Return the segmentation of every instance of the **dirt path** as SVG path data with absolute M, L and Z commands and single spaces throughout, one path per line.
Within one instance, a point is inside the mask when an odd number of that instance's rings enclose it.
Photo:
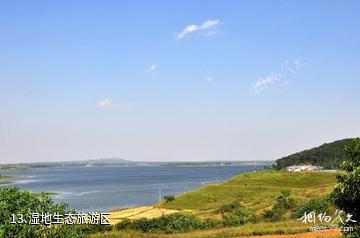
M 341 236 L 341 232 L 338 230 L 329 230 L 327 231 L 318 231 L 302 233 L 298 234 L 288 235 L 274 235 L 256 236 L 251 236 L 251 238 L 320 238 L 335 237 L 339 237 Z
M 150 206 L 142 206 L 144 207 L 140 207 L 127 209 L 116 211 L 112 211 L 110 217 L 109 215 L 110 223 L 113 224 L 119 222 L 123 219 L 131 219 L 133 220 L 143 218 L 154 218 L 159 217 L 163 215 L 166 215 L 178 212 L 178 210 L 167 209 L 161 208 L 157 208 Z

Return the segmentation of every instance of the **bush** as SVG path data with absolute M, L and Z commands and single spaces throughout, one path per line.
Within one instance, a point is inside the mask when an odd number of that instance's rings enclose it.
M 24 223 L 11 224 L 12 214 L 16 215 L 23 214 L 25 221 L 30 221 L 30 213 L 39 213 L 52 214 L 57 213 L 61 215 L 68 213 L 77 213 L 73 210 L 69 210 L 67 204 L 62 203 L 58 204 L 54 203 L 47 193 L 43 193 L 39 194 L 28 191 L 22 191 L 18 188 L 2 188 L 0 191 L 0 237 L 5 238 L 9 237 L 26 238 L 40 237 L 63 238 L 70 238 L 85 237 L 86 234 L 108 230 L 111 230 L 111 226 L 100 225 L 72 225 L 60 224 L 44 225 L 46 224 L 33 225 L 24 222 Z
M 224 214 L 225 213 L 230 213 L 243 208 L 239 203 L 233 203 L 225 205 L 224 205 L 215 211 L 218 213 Z
M 116 230 L 120 230 L 135 229 L 134 225 L 132 224 L 134 224 L 131 220 L 126 218 L 119 222 L 114 225 L 114 227 Z
M 263 218 L 266 220 L 274 221 L 278 221 L 282 219 L 283 217 L 284 212 L 282 211 L 281 211 L 274 209 L 268 209 L 266 210 L 265 210 L 263 214 Z
M 166 202 L 170 202 L 175 200 L 175 196 L 171 195 L 167 196 L 164 196 L 164 198 Z
M 290 195 L 290 191 L 286 190 L 283 190 L 280 195 L 276 200 L 275 204 L 274 205 L 274 209 L 278 210 L 282 210 L 283 211 L 291 209 L 295 207 L 295 201 Z
M 139 218 L 141 219 L 137 220 L 135 224 L 137 229 L 142 231 L 145 232 L 151 232 L 151 231 L 156 229 L 158 225 L 156 224 L 156 220 L 152 220 L 147 218 Z
M 165 232 L 169 233 L 190 231 L 197 229 L 202 229 L 203 225 L 201 220 L 193 215 L 188 215 L 179 213 L 175 213 L 170 215 L 166 217 L 166 224 L 165 222 L 166 227 Z
M 282 220 L 284 215 L 286 211 L 294 208 L 296 203 L 293 197 L 291 197 L 290 192 L 286 190 L 285 190 L 281 192 L 281 193 L 277 198 L 274 204 L 272 209 L 265 210 L 263 214 L 263 218 L 267 220 L 276 221 Z
M 92 224 L 84 224 L 82 225 L 75 225 L 78 231 L 78 233 L 85 235 L 95 233 L 109 231 L 113 230 L 111 225 Z
M 179 213 L 175 213 L 173 214 L 167 215 L 156 218 L 150 219 L 144 218 L 137 220 L 124 220 L 114 226 L 118 230 L 124 230 L 128 229 L 135 230 L 143 232 L 151 232 L 160 231 L 168 233 L 184 232 L 198 229 L 202 229 L 204 226 L 203 222 L 198 218 L 192 215 Z
M 292 214 L 292 217 L 297 219 L 302 217 L 305 213 L 309 213 L 313 211 L 317 214 L 321 213 L 325 213 L 330 214 L 332 211 L 332 205 L 328 199 L 324 199 L 314 198 L 315 199 L 311 199 L 305 203 L 302 204 L 295 209 Z
M 224 224 L 223 219 L 209 218 L 208 218 L 204 220 L 202 225 L 202 229 L 206 230 L 209 229 L 214 228 L 218 228 L 223 227 Z
M 162 232 L 169 233 L 186 232 L 196 230 L 202 230 L 207 229 L 242 225 L 248 222 L 256 222 L 257 218 L 254 213 L 248 211 L 237 205 L 232 204 L 227 206 L 220 210 L 224 212 L 222 219 L 209 218 L 202 220 L 193 215 L 189 214 L 177 213 L 166 215 L 156 218 L 150 219 L 144 218 L 137 220 L 133 220 L 125 219 L 115 225 L 115 229 L 120 230 L 133 230 L 143 232 Z
M 241 216 L 234 214 L 229 214 L 224 216 L 223 217 L 223 225 L 229 227 L 229 226 L 233 226 L 244 225 L 246 221 L 246 217 Z
M 231 205 L 221 210 L 226 212 L 223 216 L 223 226 L 235 226 L 242 225 L 248 222 L 253 222 L 253 223 L 257 221 L 257 217 L 254 213 L 249 211 L 238 205 L 230 204 Z
M 29 213 L 49 213 L 51 214 L 58 213 L 63 215 L 70 212 L 67 208 L 67 204 L 55 204 L 49 196 L 43 193 L 41 194 L 35 194 L 28 191 L 22 191 L 18 188 L 2 188 L 0 191 L 0 237 L 21 237 L 25 238 L 40 237 L 50 237 L 55 238 L 59 237 L 64 238 L 68 237 L 71 238 L 81 237 L 81 232 L 79 232 L 78 228 L 74 226 L 70 226 L 62 224 L 47 226 L 45 224 L 33 225 L 26 223 L 11 224 L 12 214 L 18 215 L 19 214 L 23 214 L 25 219 L 29 220 Z

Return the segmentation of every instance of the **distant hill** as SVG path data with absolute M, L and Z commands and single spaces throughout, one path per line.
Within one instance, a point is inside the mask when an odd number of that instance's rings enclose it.
M 276 164 L 277 168 L 281 169 L 282 168 L 286 168 L 287 166 L 303 164 L 308 164 L 321 166 L 327 169 L 335 169 L 339 168 L 339 164 L 346 159 L 345 151 L 344 150 L 344 146 L 349 144 L 354 138 L 347 138 L 349 139 L 338 140 L 330 143 L 326 143 L 318 147 L 302 151 L 276 160 Z
M 182 162 L 176 161 L 170 162 L 150 161 L 144 162 L 138 161 L 134 161 L 118 158 L 101 158 L 99 159 L 93 159 L 77 161 L 68 161 L 46 162 L 21 163 L 15 164 L 0 164 L 0 171 L 4 172 L 25 170 L 41 168 L 68 167 L 92 167 L 94 166 L 99 167 L 122 166 L 151 166 L 174 167 L 194 167 L 223 166 L 253 166 L 255 161 L 200 161 L 202 162 L 188 161 Z M 257 167 L 271 167 L 274 161 L 256 161 L 255 163 Z
M 103 158 L 99 159 L 93 159 L 77 161 L 69 161 L 47 162 L 40 162 L 26 163 L 10 164 L 6 164 L 0 165 L 1 170 L 17 169 L 16 170 L 22 169 L 37 168 L 60 167 L 70 167 L 97 166 L 133 166 L 140 165 L 141 163 L 123 159 L 117 158 Z

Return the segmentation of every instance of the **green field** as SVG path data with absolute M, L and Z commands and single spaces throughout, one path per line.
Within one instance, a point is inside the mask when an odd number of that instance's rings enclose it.
M 324 172 L 305 172 L 293 173 L 277 171 L 264 171 L 253 173 L 245 173 L 231 179 L 223 183 L 206 186 L 194 191 L 186 193 L 177 197 L 173 202 L 163 202 L 156 205 L 159 207 L 173 209 L 184 210 L 207 211 L 214 210 L 226 204 L 237 202 L 254 211 L 259 212 L 266 208 L 271 207 L 274 201 L 282 190 L 289 190 L 294 198 L 300 202 L 311 198 L 324 196 L 330 193 L 333 189 L 336 182 L 336 173 Z

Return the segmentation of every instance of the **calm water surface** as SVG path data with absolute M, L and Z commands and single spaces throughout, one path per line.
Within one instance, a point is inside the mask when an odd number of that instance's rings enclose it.
M 19 186 L 23 189 L 29 189 L 35 192 L 39 192 L 43 191 L 60 193 L 52 197 L 57 202 L 67 202 L 71 207 L 81 211 L 108 211 L 121 208 L 149 205 L 159 200 L 159 196 L 176 195 L 204 186 L 205 184 L 221 182 L 245 171 L 250 171 L 254 168 L 251 166 L 230 166 L 208 167 L 148 167 L 100 167 L 56 168 L 47 169 L 42 171 L 20 172 L 13 175 L 24 175 L 27 179 L 15 180 L 13 185 Z

